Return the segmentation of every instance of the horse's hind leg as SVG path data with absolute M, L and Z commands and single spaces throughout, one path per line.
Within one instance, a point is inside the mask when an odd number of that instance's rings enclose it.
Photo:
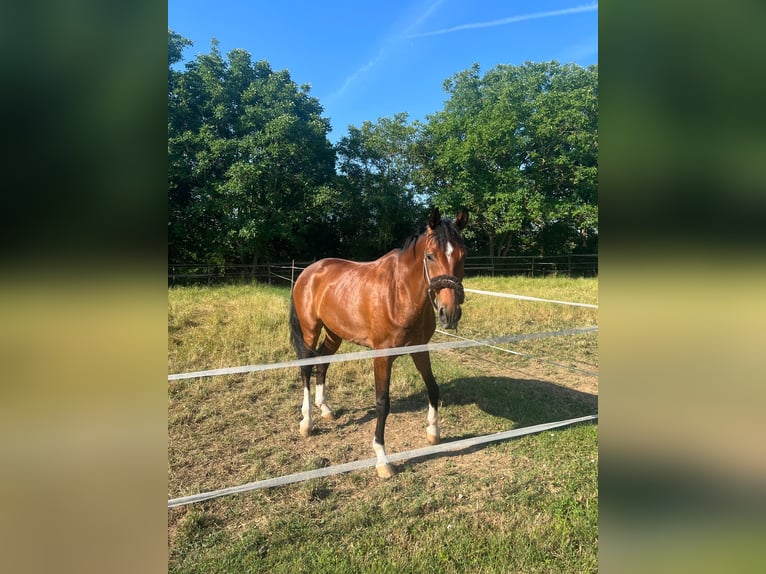
M 429 405 L 427 418 L 428 424 L 426 431 L 426 436 L 428 443 L 434 445 L 440 442 L 440 435 L 438 405 L 440 396 L 439 386 L 436 382 L 432 372 L 429 352 L 422 352 L 420 353 L 413 353 L 411 356 L 415 365 L 426 385 L 429 399 Z
M 333 412 L 326 402 L 325 393 L 325 388 L 326 374 L 330 363 L 316 364 L 316 377 L 315 404 L 321 411 L 321 417 L 330 420 L 335 420 L 335 416 Z M 325 336 L 320 351 L 320 355 L 333 355 L 338 349 L 341 342 L 340 338 L 325 327 Z
M 321 323 L 315 322 L 305 329 L 301 328 L 300 324 L 295 317 L 290 316 L 294 324 L 293 344 L 296 348 L 299 358 L 309 358 L 317 355 L 313 350 L 321 330 Z M 303 386 L 304 396 L 301 411 L 303 416 L 299 426 L 300 434 L 305 438 L 310 436 L 313 430 L 312 409 L 312 405 L 310 395 L 310 381 L 314 365 L 300 366 L 301 379 Z
M 301 374 L 301 378 L 303 385 L 304 393 L 304 397 L 301 410 L 303 416 L 299 427 L 301 435 L 305 438 L 310 436 L 313 429 L 312 412 L 312 406 L 310 398 L 310 380 L 313 367 L 312 365 L 300 367 Z

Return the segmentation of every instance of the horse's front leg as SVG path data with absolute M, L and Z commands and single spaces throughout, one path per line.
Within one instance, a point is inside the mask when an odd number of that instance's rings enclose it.
M 411 356 L 416 367 L 425 383 L 427 389 L 429 401 L 429 405 L 427 418 L 428 424 L 426 431 L 426 436 L 428 443 L 434 445 L 440 443 L 440 433 L 438 408 L 440 395 L 439 387 L 434 378 L 431 367 L 430 356 L 428 352 L 422 352 L 420 353 L 413 353 Z
M 385 425 L 390 409 L 390 397 L 389 393 L 391 369 L 394 357 L 376 357 L 374 361 L 374 371 L 376 391 L 376 409 L 377 421 L 375 434 L 372 445 L 377 458 L 376 471 L 379 478 L 389 478 L 395 474 L 395 470 L 389 461 L 386 454 L 384 437 Z

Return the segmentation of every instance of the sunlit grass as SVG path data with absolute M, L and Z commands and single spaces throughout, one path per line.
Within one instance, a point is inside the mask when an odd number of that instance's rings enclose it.
M 263 490 L 168 510 L 171 572 L 432 572 L 596 572 L 598 497 L 597 492 L 598 426 L 589 424 L 543 433 L 469 452 L 401 463 L 395 478 L 380 482 L 371 469 L 275 489 Z M 315 435 L 305 440 L 298 435 L 302 393 L 297 369 L 168 382 L 169 498 L 371 457 L 370 443 L 374 428 L 374 383 L 370 360 L 332 364 L 328 374 L 328 401 L 339 416 L 337 422 L 318 421 Z M 442 434 L 445 441 L 589 414 L 597 411 L 597 379 L 564 367 L 577 366 L 597 372 L 596 334 L 504 345 L 564 365 L 559 366 L 480 347 L 432 354 L 435 375 L 442 388 Z M 293 359 L 287 326 L 289 289 L 256 285 L 169 289 L 169 373 Z M 458 335 L 478 338 L 597 325 L 597 311 L 467 294 Z M 426 389 L 409 358 L 401 356 L 394 364 L 391 387 L 392 409 L 385 432 L 389 453 L 425 446 Z M 597 280 L 470 278 L 465 287 L 597 304 Z M 339 352 L 361 350 L 345 342 Z

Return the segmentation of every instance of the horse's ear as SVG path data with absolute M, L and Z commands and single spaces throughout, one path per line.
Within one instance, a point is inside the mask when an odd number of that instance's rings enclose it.
M 441 217 L 439 209 L 435 207 L 432 210 L 428 220 L 428 228 L 432 229 L 436 228 L 441 222 Z
M 457 214 L 454 221 L 455 226 L 461 231 L 465 228 L 468 222 L 469 216 L 467 209 L 461 209 Z

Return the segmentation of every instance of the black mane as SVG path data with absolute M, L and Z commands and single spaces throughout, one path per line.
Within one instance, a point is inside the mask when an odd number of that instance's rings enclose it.
M 441 249 L 446 249 L 446 243 L 451 242 L 461 247 L 465 246 L 461 235 L 454 225 L 452 219 L 447 218 L 443 218 L 440 224 L 434 228 L 434 236 L 437 246 Z M 425 227 L 421 227 L 418 231 L 406 239 L 401 247 L 401 251 L 405 251 L 411 247 L 414 251 L 417 240 L 425 231 Z

